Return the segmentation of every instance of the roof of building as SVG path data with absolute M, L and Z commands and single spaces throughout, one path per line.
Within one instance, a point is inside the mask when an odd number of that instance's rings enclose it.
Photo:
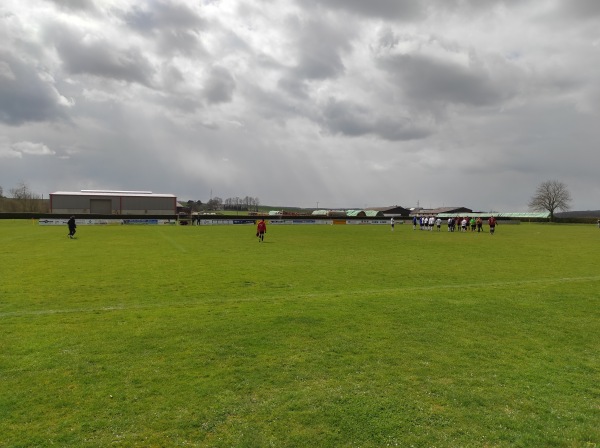
M 368 207 L 368 210 L 373 210 L 383 212 L 400 209 L 409 211 L 407 210 L 410 210 L 406 208 L 398 205 L 393 205 L 395 206 L 379 207 Z
M 346 213 L 347 216 L 352 217 L 357 217 L 366 216 L 366 212 L 363 210 L 347 210 Z
M 51 195 L 72 196 L 102 196 L 125 197 L 147 197 L 176 198 L 176 196 L 171 194 L 161 194 L 153 193 L 149 191 L 130 191 L 108 190 L 82 190 L 78 192 L 57 191 L 57 192 L 50 193 Z
M 411 209 L 411 215 L 417 214 L 422 215 L 437 215 L 446 214 L 467 213 L 472 214 L 472 210 L 468 208 L 464 207 L 460 207 L 456 206 L 457 207 L 441 207 L 429 209 L 421 208 L 415 208 Z
M 499 218 L 518 218 L 525 219 L 529 218 L 534 219 L 543 219 L 551 217 L 549 212 L 465 212 L 469 217 L 473 217 L 475 218 L 479 217 L 486 218 L 492 216 Z M 458 215 L 455 213 L 441 213 L 437 215 L 441 218 L 446 218 L 455 217 Z

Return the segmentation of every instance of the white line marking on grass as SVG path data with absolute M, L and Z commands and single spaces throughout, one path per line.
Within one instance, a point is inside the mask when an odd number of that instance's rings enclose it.
M 431 291 L 443 289 L 472 289 L 494 287 L 503 287 L 521 285 L 566 283 L 567 282 L 590 282 L 600 281 L 600 276 L 591 276 L 589 277 L 577 277 L 525 280 L 466 284 L 434 285 L 388 288 L 373 290 L 357 290 L 347 291 L 339 290 L 330 292 L 301 294 L 294 295 L 293 298 L 344 297 L 365 294 L 376 294 L 383 295 L 400 292 L 425 291 Z M 263 300 L 279 302 L 286 299 L 259 296 L 255 297 L 224 299 L 211 299 L 202 301 L 196 300 L 163 303 L 122 305 L 93 308 L 80 308 L 45 310 L 19 311 L 0 313 L 0 318 L 4 318 L 77 313 L 92 313 L 163 308 L 187 308 L 191 306 L 205 305 L 216 302 L 230 304 L 238 302 L 246 302 Z

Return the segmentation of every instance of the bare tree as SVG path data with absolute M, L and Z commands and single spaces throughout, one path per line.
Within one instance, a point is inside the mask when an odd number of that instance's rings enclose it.
M 223 205 L 223 200 L 219 197 L 215 197 L 210 199 L 207 203 L 207 208 L 210 210 L 221 210 Z
M 225 199 L 222 203 L 224 210 L 249 211 L 253 210 L 258 212 L 259 199 L 248 196 L 243 198 L 237 197 L 232 197 Z M 214 208 L 214 198 L 207 202 L 207 205 Z
M 532 198 L 529 203 L 529 207 L 533 210 L 538 211 L 546 211 L 550 212 L 550 221 L 554 221 L 554 214 L 555 210 L 567 211 L 570 207 L 570 203 L 572 200 L 571 195 L 567 188 L 566 184 L 555 180 L 546 181 L 539 185 L 534 196 Z
M 41 196 L 33 193 L 27 184 L 22 181 L 18 186 L 9 190 L 9 192 L 13 200 L 14 211 L 35 212 L 44 211 L 44 206 Z
M 253 202 L 253 198 L 247 196 L 243 198 L 244 209 L 247 211 L 251 210 L 251 207 Z

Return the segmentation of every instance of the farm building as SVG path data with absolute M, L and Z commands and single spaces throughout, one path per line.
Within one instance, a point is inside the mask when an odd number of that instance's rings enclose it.
M 460 215 L 469 214 L 471 217 L 473 212 L 471 209 L 464 207 L 441 207 L 439 208 L 430 209 L 420 208 L 415 208 L 410 210 L 410 216 L 440 216 L 443 214 L 455 216 Z
M 56 192 L 50 194 L 50 212 L 56 214 L 86 214 L 109 215 L 176 215 L 177 200 L 175 196 L 170 194 L 157 194 L 147 191 L 124 191 L 102 190 L 82 190 L 78 192 Z
M 322 209 L 318 210 L 314 210 L 311 215 L 313 216 L 334 217 L 345 217 L 346 215 L 346 211 L 342 210 L 329 210 Z
M 345 214 L 349 217 L 366 217 L 366 214 L 364 210 L 347 210 Z
M 394 217 L 409 216 L 410 211 L 403 207 L 395 205 L 396 206 L 380 207 L 370 207 L 366 210 L 367 216 L 377 216 Z M 375 215 L 372 213 L 375 212 Z

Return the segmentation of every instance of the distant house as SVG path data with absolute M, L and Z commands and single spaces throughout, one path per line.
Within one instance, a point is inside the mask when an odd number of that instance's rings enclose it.
M 157 194 L 147 191 L 88 190 L 82 190 L 78 192 L 58 192 L 50 193 L 50 212 L 56 214 L 87 214 L 110 215 L 175 215 L 177 211 L 177 198 L 171 194 Z

